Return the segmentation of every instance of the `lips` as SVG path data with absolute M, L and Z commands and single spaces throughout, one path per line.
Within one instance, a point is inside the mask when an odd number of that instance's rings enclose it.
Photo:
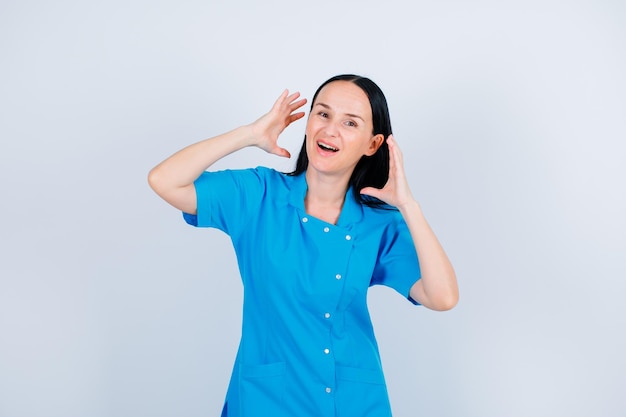
M 336 152 L 340 150 L 338 148 L 331 145 L 330 144 L 319 141 L 318 140 L 317 144 L 319 148 L 325 151 L 332 152 Z

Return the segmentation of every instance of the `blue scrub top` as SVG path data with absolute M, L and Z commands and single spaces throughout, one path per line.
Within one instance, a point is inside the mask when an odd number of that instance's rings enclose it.
M 218 228 L 230 236 L 236 253 L 244 291 L 242 335 L 222 415 L 232 417 L 379 417 L 392 416 L 377 344 L 366 302 L 367 290 L 372 285 L 381 284 L 391 287 L 415 304 L 409 295 L 410 288 L 421 275 L 415 248 L 406 224 L 397 210 L 371 208 L 356 201 L 349 189 L 337 225 L 325 222 L 306 213 L 304 203 L 307 187 L 305 175 L 291 176 L 264 167 L 253 169 L 206 172 L 195 181 L 197 200 L 197 215 L 183 214 L 186 221 L 193 226 Z

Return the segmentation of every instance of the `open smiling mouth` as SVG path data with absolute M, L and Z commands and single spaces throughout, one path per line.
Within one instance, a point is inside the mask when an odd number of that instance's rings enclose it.
M 326 151 L 337 152 L 339 149 L 323 143 L 318 142 L 318 147 L 322 148 L 321 149 Z

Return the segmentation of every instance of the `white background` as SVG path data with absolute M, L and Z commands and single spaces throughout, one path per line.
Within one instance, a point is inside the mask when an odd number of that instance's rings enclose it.
M 0 17 L 0 417 L 58 417 L 219 416 L 238 341 L 241 316 L 241 286 L 230 241 L 221 232 L 187 227 L 179 214 L 151 192 L 145 179 L 150 168 L 181 147 L 252 121 L 268 110 L 282 89 L 299 90 L 309 99 L 318 85 L 334 74 L 352 72 L 372 77 L 388 96 L 395 136 L 404 152 L 411 187 L 456 267 L 462 297 L 456 309 L 442 314 L 411 305 L 389 289 L 373 287 L 369 298 L 395 415 L 437 417 L 624 416 L 626 412 L 625 307 L 626 203 L 626 4 L 622 1 L 271 1 L 31 1 L 1 0 Z M 221 161 L 216 168 L 266 165 L 288 172 L 295 163 L 248 148 Z M 281 143 L 296 155 L 305 129 L 303 120 L 286 130 Z

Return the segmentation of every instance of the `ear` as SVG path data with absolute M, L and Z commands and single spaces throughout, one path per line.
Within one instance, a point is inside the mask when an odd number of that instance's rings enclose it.
M 384 141 L 384 135 L 382 134 L 377 134 L 370 139 L 368 148 L 365 154 L 367 156 L 371 156 L 375 154 L 383 143 Z

